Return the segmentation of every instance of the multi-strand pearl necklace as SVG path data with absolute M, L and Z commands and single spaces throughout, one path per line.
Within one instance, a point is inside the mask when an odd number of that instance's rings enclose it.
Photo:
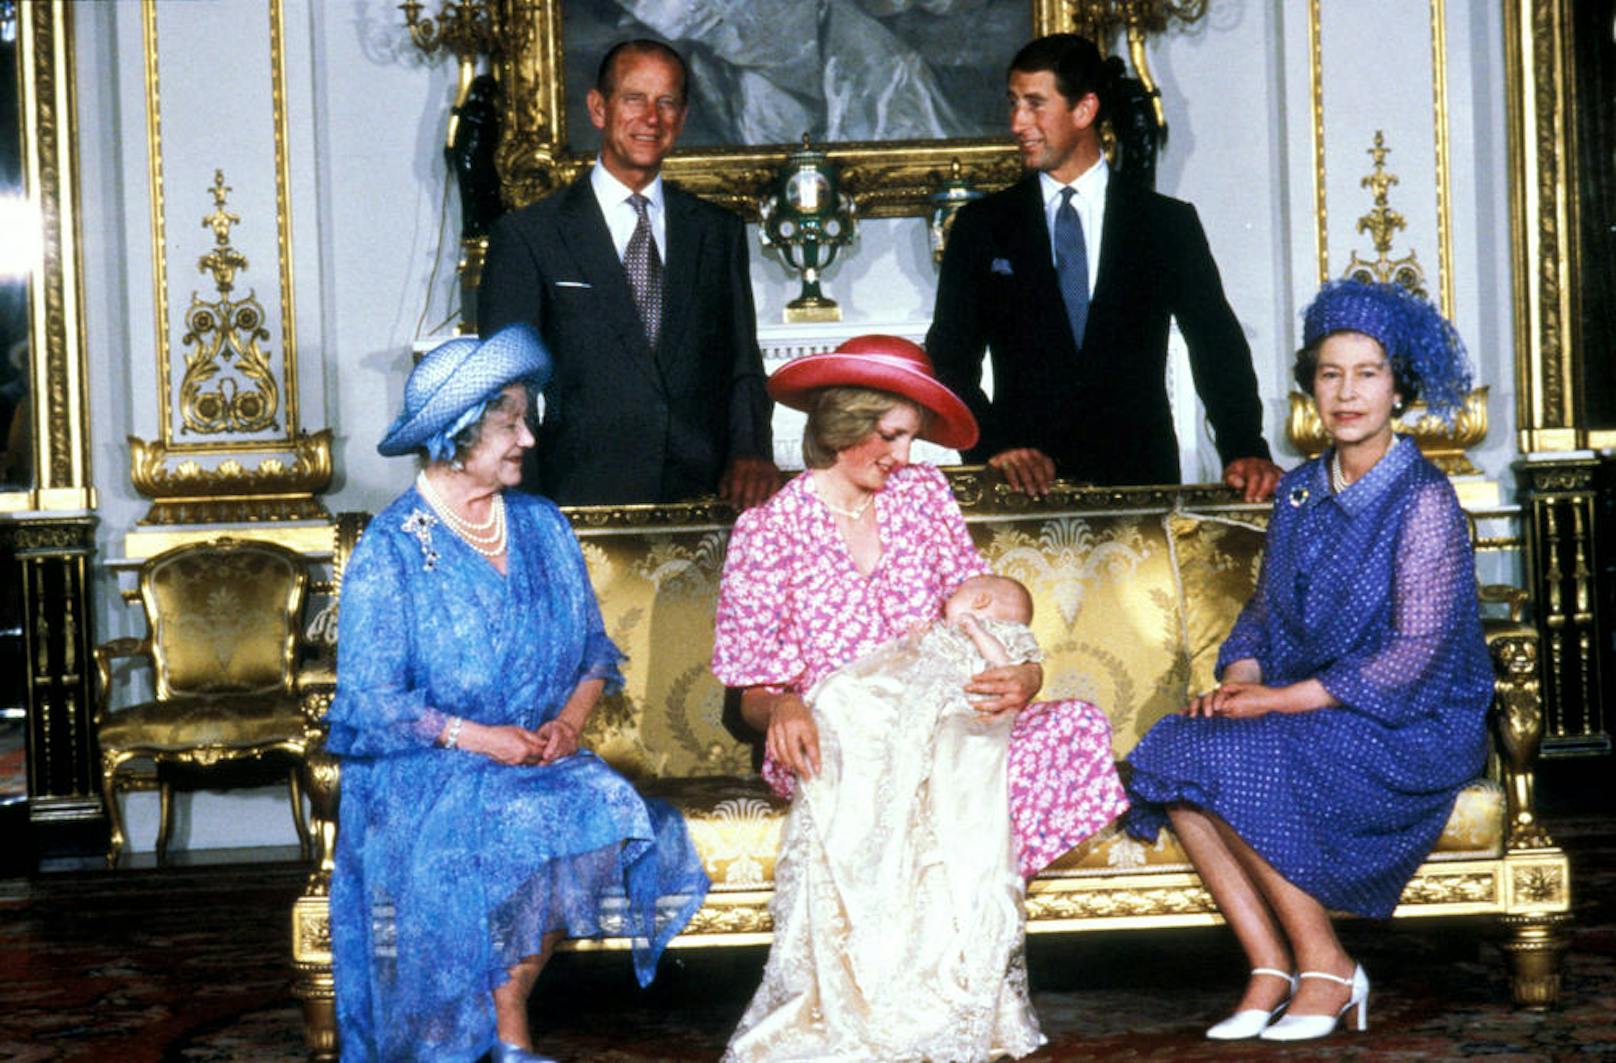
M 1331 487 L 1334 494 L 1341 494 L 1349 486 L 1342 467 L 1339 450 L 1335 450 L 1329 468 Z
M 433 508 L 459 537 L 480 554 L 491 559 L 506 553 L 507 545 L 507 527 L 502 493 L 494 494 L 490 506 L 490 515 L 485 522 L 474 523 L 459 515 L 436 491 L 423 471 L 417 478 L 417 489 Z

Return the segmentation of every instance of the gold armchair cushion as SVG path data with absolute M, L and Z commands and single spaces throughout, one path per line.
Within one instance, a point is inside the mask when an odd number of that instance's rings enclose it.
M 173 696 L 260 692 L 292 689 L 298 625 L 307 579 L 306 567 L 298 556 L 272 544 L 232 541 L 198 548 L 182 547 L 151 559 L 142 573 L 140 589 L 150 629 L 159 700 Z
M 1177 593 L 1184 626 L 1183 642 L 1188 658 L 1188 680 L 1182 697 L 1215 687 L 1218 651 L 1255 588 L 1265 539 L 1266 515 L 1217 516 L 1171 513 L 1165 519 L 1177 565 Z
M 302 744 L 305 725 L 299 699 L 294 695 L 272 693 L 259 695 L 226 695 L 178 698 L 143 703 L 110 712 L 97 732 L 104 752 L 172 752 L 203 749 L 241 751 L 286 744 Z

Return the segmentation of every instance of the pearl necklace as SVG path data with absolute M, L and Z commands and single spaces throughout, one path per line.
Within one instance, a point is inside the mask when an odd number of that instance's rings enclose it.
M 508 531 L 502 494 L 496 493 L 492 499 L 489 518 L 481 523 L 474 523 L 459 515 L 435 490 L 423 471 L 417 478 L 417 488 L 420 493 L 458 536 L 482 556 L 494 558 L 506 552 Z
M 821 491 L 818 479 L 813 478 L 814 493 L 824 507 L 832 513 L 846 518 L 852 521 L 857 521 L 868 511 L 875 498 L 873 493 L 867 494 L 857 503 L 851 507 L 843 507 L 833 502 Z
M 1333 454 L 1329 469 L 1331 486 L 1333 493 L 1340 495 L 1349 486 L 1342 468 L 1339 450 L 1335 450 Z

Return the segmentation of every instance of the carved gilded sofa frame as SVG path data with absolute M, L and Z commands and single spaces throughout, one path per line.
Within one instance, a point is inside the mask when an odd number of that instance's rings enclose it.
M 979 468 L 949 470 L 974 537 L 994 568 L 1028 582 L 1037 603 L 1036 629 L 1047 654 L 1045 697 L 1081 696 L 1108 708 L 1121 754 L 1204 675 L 1254 575 L 1267 508 L 1242 505 L 1221 487 L 1082 489 L 1061 485 L 1043 501 L 1012 493 Z M 772 856 L 782 804 L 746 778 L 753 748 L 731 738 L 732 707 L 706 671 L 712 608 L 731 511 L 716 503 L 667 506 L 583 507 L 570 511 L 613 639 L 629 643 L 630 669 L 666 673 L 654 683 L 630 673 L 630 691 L 596 711 L 585 741 L 653 792 L 680 802 L 716 886 L 673 948 L 750 945 L 769 941 Z M 1514 1000 L 1525 1007 L 1546 1007 L 1557 1000 L 1570 890 L 1568 861 L 1536 819 L 1532 777 L 1544 720 L 1537 679 L 1538 635 L 1520 618 L 1526 595 L 1515 588 L 1484 588 L 1483 600 L 1509 614 L 1485 622 L 1495 669 L 1495 748 L 1487 775 L 1463 795 L 1443 840 L 1405 890 L 1394 917 L 1489 916 L 1502 926 Z M 1174 842 L 1149 850 L 1112 829 L 1064 857 L 1028 886 L 1029 934 L 1213 925 L 1222 920 Z M 308 1047 L 317 1059 L 336 1055 L 327 901 L 338 797 L 338 765 L 320 749 L 320 722 L 333 690 L 323 685 L 304 699 L 311 735 L 306 786 L 313 803 L 321 861 L 292 912 L 295 991 L 304 1004 Z M 365 514 L 343 514 L 334 531 L 334 583 L 366 520 Z M 626 940 L 567 942 L 575 950 L 625 948 Z M 1128 658 L 1150 658 L 1130 675 Z

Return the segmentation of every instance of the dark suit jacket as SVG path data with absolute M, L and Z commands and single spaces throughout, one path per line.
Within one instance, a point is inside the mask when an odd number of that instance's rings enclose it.
M 673 501 L 714 492 L 726 464 L 737 455 L 772 459 L 771 404 L 765 392 L 743 223 L 733 214 L 665 184 L 666 238 L 662 329 L 657 350 L 650 351 L 623 267 L 586 173 L 567 188 L 500 219 L 493 229 L 479 292 L 478 323 L 484 337 L 515 320 L 533 323 L 544 337 L 555 363 L 535 452 L 523 485 L 565 505 Z
M 940 377 L 968 403 L 981 424 L 981 440 L 965 459 L 980 462 L 1008 448 L 1037 447 L 1055 460 L 1060 476 L 1105 485 L 1179 482 L 1179 461 L 1165 381 L 1169 318 L 1175 316 L 1188 346 L 1193 378 L 1215 432 L 1224 464 L 1243 456 L 1269 457 L 1248 344 L 1223 292 L 1205 236 L 1193 206 L 1126 183 L 1114 172 L 1108 184 L 1099 269 L 1081 348 L 1074 342 L 1061 298 L 1037 174 L 963 208 L 955 220 L 942 264 L 934 319 L 926 341 Z M 983 349 L 991 350 L 995 398 L 990 405 L 980 385 Z

